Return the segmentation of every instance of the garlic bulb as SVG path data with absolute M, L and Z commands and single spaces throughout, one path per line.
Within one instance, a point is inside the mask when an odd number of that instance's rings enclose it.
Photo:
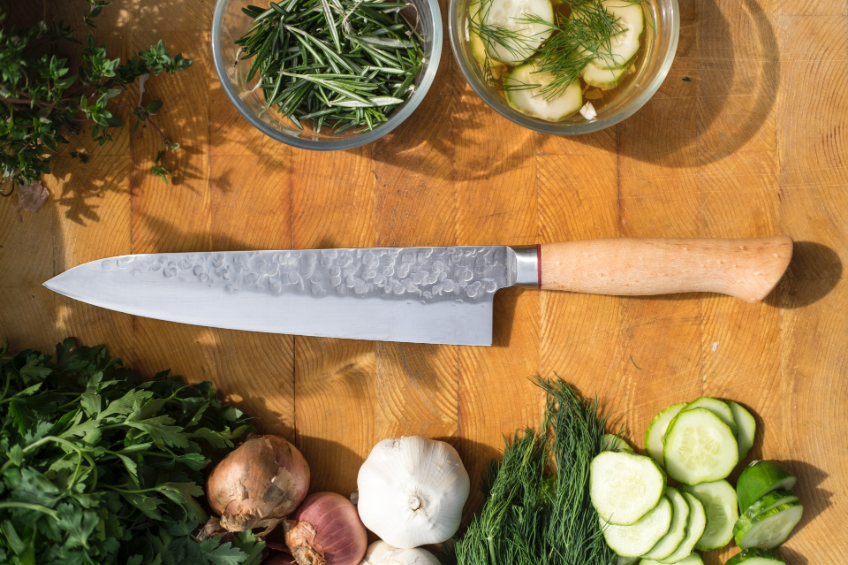
M 462 509 L 469 495 L 470 485 L 469 477 L 455 449 L 447 443 L 418 436 L 383 440 L 376 445 L 360 469 L 358 477 L 359 502 L 358 509 L 362 522 L 388 544 L 397 548 L 407 549 L 426 544 L 441 543 L 453 536 L 459 528 Z
M 431 553 L 426 550 L 418 548 L 406 549 L 399 549 L 390 545 L 383 541 L 376 541 L 368 546 L 365 556 L 360 565 L 441 565 L 437 558 Z

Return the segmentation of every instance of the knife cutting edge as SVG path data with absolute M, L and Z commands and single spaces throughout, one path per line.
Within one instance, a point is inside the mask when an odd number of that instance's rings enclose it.
M 512 286 L 607 295 L 639 296 L 696 292 L 721 293 L 755 303 L 769 294 L 785 272 L 792 255 L 792 239 L 783 236 L 752 239 L 604 239 L 517 247 L 497 246 L 374 248 L 176 253 L 119 256 L 93 261 L 71 269 L 43 283 L 51 290 L 80 301 L 129 314 L 182 323 L 229 329 L 352 339 L 485 346 L 492 344 L 493 299 L 497 290 Z

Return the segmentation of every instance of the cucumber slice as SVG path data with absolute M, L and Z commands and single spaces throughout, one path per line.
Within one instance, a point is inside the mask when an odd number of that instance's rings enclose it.
M 696 544 L 696 549 L 707 551 L 721 548 L 732 542 L 734 526 L 739 517 L 736 494 L 734 488 L 726 481 L 722 480 L 710 483 L 704 483 L 694 486 L 681 486 L 682 491 L 690 493 L 700 500 L 704 506 L 707 523 L 703 534 Z
M 687 558 L 692 552 L 697 542 L 703 534 L 706 526 L 706 516 L 704 508 L 701 502 L 695 497 L 688 493 L 682 493 L 690 507 L 690 515 L 685 537 L 676 550 L 669 556 L 659 561 L 664 564 L 671 564 L 680 562 Z
M 677 562 L 678 565 L 704 565 L 702 558 L 696 553 L 691 553 L 690 555 Z M 661 562 L 656 561 L 649 559 L 643 559 L 640 561 L 640 565 L 660 565 Z
M 737 434 L 737 439 L 739 450 L 739 460 L 742 461 L 753 446 L 755 440 L 756 426 L 756 421 L 749 411 L 737 403 L 731 401 L 727 403 L 730 408 L 738 428 Z
M 666 558 L 674 552 L 686 536 L 686 532 L 689 520 L 690 509 L 688 503 L 683 495 L 676 489 L 672 487 L 666 487 L 665 494 L 669 499 L 672 504 L 673 512 L 672 521 L 668 533 L 648 552 L 642 556 L 647 559 L 661 559 Z
M 654 461 L 659 465 L 664 466 L 663 447 L 663 441 L 669 425 L 674 418 L 687 404 L 685 403 L 674 404 L 662 411 L 652 420 L 646 431 L 644 441 L 645 449 Z
M 699 408 L 703 408 L 711 411 L 717 415 L 731 430 L 735 438 L 738 433 L 738 428 L 733 416 L 733 412 L 728 404 L 720 400 L 709 397 L 702 397 L 690 403 L 684 410 Z
M 779 489 L 768 493 L 758 499 L 745 510 L 744 515 L 751 519 L 755 518 L 759 514 L 780 505 L 792 502 L 796 502 L 800 499 L 785 489 Z
M 590 466 L 590 499 L 599 515 L 604 521 L 617 526 L 629 526 L 638 522 L 660 502 L 666 485 L 666 476 L 650 458 L 621 452 L 603 452 L 594 458 Z M 650 546 L 643 551 L 651 550 Z
M 526 18 L 531 15 L 549 23 L 553 23 L 553 8 L 549 0 L 483 0 L 480 15 L 481 26 L 497 28 L 510 32 L 510 38 L 497 41 L 493 39 L 486 41 L 486 49 L 490 57 L 505 64 L 514 65 L 529 59 L 544 41 L 551 35 L 553 28 L 542 23 L 527 23 Z
M 725 565 L 742 565 L 743 563 L 749 565 L 775 565 L 785 562 L 780 554 L 776 549 L 768 550 L 757 548 L 750 548 L 744 550 L 727 561 Z
M 639 561 L 639 557 L 628 557 L 617 555 L 616 558 L 616 565 L 632 565 L 638 561 Z
M 540 91 L 554 80 L 553 74 L 537 72 L 537 68 L 532 62 L 517 67 L 505 77 L 504 82 L 506 88 L 505 93 L 508 104 L 514 109 L 528 116 L 534 117 L 553 122 L 562 120 L 579 111 L 583 104 L 579 80 L 576 80 L 567 86 L 563 92 L 553 99 L 548 99 Z M 538 85 L 531 88 L 518 88 L 523 85 Z
M 599 518 L 603 534 L 608 546 L 618 555 L 626 557 L 638 557 L 650 550 L 659 540 L 667 534 L 672 520 L 672 505 L 664 495 L 653 510 L 636 523 L 628 526 L 621 526 L 613 525 Z
M 711 411 L 703 408 L 689 408 L 681 411 L 670 424 L 664 440 L 664 456 L 666 469 L 670 476 L 681 483 L 692 485 L 720 480 L 729 476 L 738 461 L 738 445 L 729 427 Z
M 588 85 L 606 90 L 612 89 L 618 86 L 627 75 L 628 68 L 616 69 L 602 69 L 590 62 L 584 69 L 581 76 Z
M 792 502 L 778 506 L 766 511 L 762 512 L 752 519 L 744 515 L 739 518 L 734 529 L 734 536 L 737 544 L 740 548 L 745 549 L 754 547 L 758 548 L 771 549 L 778 546 L 786 540 L 803 516 L 803 506 L 796 502 Z
M 640 39 L 644 26 L 644 15 L 641 3 L 624 0 L 604 0 L 600 3 L 610 15 L 617 20 L 615 25 L 621 31 L 611 38 L 609 48 L 603 47 L 599 49 L 598 56 L 591 62 L 601 69 L 626 68 L 637 53 L 640 48 Z
M 601 451 L 609 451 L 634 453 L 632 448 L 624 439 L 619 436 L 611 434 L 604 434 L 601 438 L 600 443 L 601 447 Z
M 743 470 L 738 479 L 736 488 L 739 501 L 740 513 L 744 513 L 755 501 L 771 491 L 779 489 L 791 490 L 798 479 L 774 461 L 754 461 Z

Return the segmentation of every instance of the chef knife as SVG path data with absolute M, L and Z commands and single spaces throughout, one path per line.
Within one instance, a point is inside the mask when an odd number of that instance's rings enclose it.
M 241 330 L 355 339 L 465 345 L 492 345 L 493 298 L 497 290 L 512 286 L 597 294 L 637 296 L 694 292 L 722 293 L 753 302 L 763 299 L 780 280 L 792 256 L 792 240 L 786 236 L 751 239 L 615 239 L 579 241 L 518 247 L 500 246 L 374 248 L 206 252 L 127 255 L 93 261 L 71 269 L 44 283 L 47 288 L 77 300 L 129 314 L 182 323 Z

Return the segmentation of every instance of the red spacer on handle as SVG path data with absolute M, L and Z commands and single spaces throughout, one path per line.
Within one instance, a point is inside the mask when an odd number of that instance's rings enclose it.
M 541 289 L 542 285 L 542 270 L 541 245 L 537 243 L 537 261 L 538 283 L 538 289 Z

